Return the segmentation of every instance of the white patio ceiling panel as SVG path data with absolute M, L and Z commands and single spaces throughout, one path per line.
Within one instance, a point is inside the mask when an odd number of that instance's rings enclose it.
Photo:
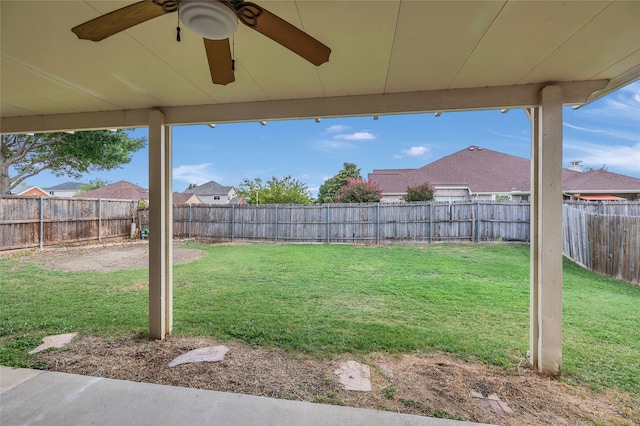
M 415 90 L 417 81 L 419 90 L 431 90 L 448 89 L 502 7 L 504 2 L 462 2 L 454 1 L 443 3 L 434 9 L 430 2 L 404 2 L 401 7 L 389 67 L 389 72 L 386 84 L 386 92 L 406 92 Z
M 598 96 L 640 77 L 640 1 L 466 1 L 363 1 L 265 0 L 257 2 L 332 48 L 329 62 L 316 67 L 274 42 L 241 24 L 235 36 L 236 81 L 226 86 L 212 85 L 202 39 L 183 27 L 181 43 L 176 42 L 177 13 L 167 14 L 96 43 L 79 39 L 69 30 L 78 24 L 134 2 L 130 1 L 22 1 L 4 0 L 0 2 L 0 94 L 2 123 L 11 123 L 14 130 L 33 116 L 76 113 L 226 105 L 238 112 L 238 104 L 294 100 L 437 91 L 441 90 L 606 79 L 612 81 Z
M 586 4 L 567 2 L 550 2 L 541 8 L 538 2 L 510 2 L 505 5 L 487 32 L 482 38 L 464 66 L 451 85 L 455 88 L 501 85 L 526 84 L 538 81 L 525 78 L 538 64 L 545 63 L 547 58 L 607 6 L 609 2 L 591 2 Z M 555 64 L 555 80 L 562 81 L 577 80 L 571 76 L 575 65 L 568 61 Z M 514 28 L 515 21 L 519 23 L 518 27 Z

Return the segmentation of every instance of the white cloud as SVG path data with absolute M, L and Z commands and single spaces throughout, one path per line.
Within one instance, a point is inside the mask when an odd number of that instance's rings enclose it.
M 430 148 L 427 146 L 415 146 L 410 148 L 401 150 L 401 154 L 394 154 L 394 158 L 398 159 L 406 157 L 424 157 L 430 152 Z
M 640 141 L 640 133 L 627 132 L 619 130 L 608 129 L 602 128 L 597 129 L 578 126 L 567 123 L 563 123 L 564 126 L 575 130 L 591 133 L 595 133 L 603 136 L 616 138 L 635 142 Z
M 504 137 L 512 139 L 525 141 L 530 142 L 532 137 L 528 136 L 520 135 L 508 134 L 495 131 L 491 129 L 487 129 L 487 131 L 497 136 Z
M 350 129 L 351 129 L 351 127 L 344 125 L 333 125 L 324 130 L 328 133 L 339 133 L 344 132 Z
M 401 151 L 403 155 L 414 157 L 421 157 L 428 153 L 430 150 L 430 148 L 425 146 L 415 146 L 408 149 L 405 149 Z
M 593 167 L 597 168 L 603 165 L 608 165 L 610 171 L 615 172 L 618 170 L 630 172 L 637 176 L 640 172 L 640 143 L 631 146 L 619 145 L 601 145 L 575 140 L 571 140 L 564 143 L 565 153 L 565 158 L 570 154 L 569 160 L 582 160 L 585 167 Z
M 351 142 L 339 140 L 320 140 L 315 142 L 313 146 L 316 150 L 323 151 L 331 151 L 347 149 L 353 148 L 355 146 Z
M 342 134 L 334 136 L 334 139 L 337 139 L 353 141 L 374 140 L 377 138 L 372 134 L 368 132 L 364 131 L 360 132 L 357 132 L 349 134 Z
M 603 133 L 604 131 L 605 130 L 597 129 L 592 129 L 578 126 L 574 125 L 564 122 L 563 125 L 572 129 L 588 132 L 595 133 Z
M 585 109 L 585 113 L 600 118 L 629 119 L 640 123 L 640 83 L 634 83 L 623 88 L 608 97 L 604 98 L 601 106 L 592 108 Z
M 192 165 L 182 165 L 173 169 L 173 179 L 188 183 L 201 184 L 206 183 L 212 180 L 218 180 L 208 169 L 211 164 L 209 163 L 202 163 L 204 164 Z

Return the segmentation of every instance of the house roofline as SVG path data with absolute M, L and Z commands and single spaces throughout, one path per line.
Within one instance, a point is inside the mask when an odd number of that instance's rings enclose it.
M 573 189 L 571 190 L 563 190 L 563 193 L 580 194 L 592 194 L 615 193 L 632 193 L 630 194 L 640 193 L 640 189 L 621 189 L 599 190 L 585 190 Z

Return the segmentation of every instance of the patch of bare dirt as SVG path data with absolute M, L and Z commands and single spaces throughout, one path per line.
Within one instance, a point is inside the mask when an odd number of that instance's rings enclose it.
M 61 248 L 51 248 L 43 250 L 32 250 L 15 255 L 22 260 L 31 261 L 44 268 L 68 272 L 85 271 L 108 272 L 127 269 L 147 268 L 149 263 L 149 248 L 148 241 L 128 241 L 119 243 L 87 245 Z M 175 242 L 173 248 L 173 264 L 187 263 L 199 259 L 207 253 L 202 250 L 186 248 L 179 242 Z
M 171 368 L 167 365 L 175 358 L 194 349 L 222 344 L 209 339 L 171 337 L 162 341 L 127 338 L 109 341 L 91 335 L 73 341 L 66 349 L 46 352 L 40 355 L 50 370 L 86 375 L 287 399 L 349 406 L 504 425 L 591 424 L 640 424 L 640 397 L 618 391 L 596 394 L 585 388 L 567 385 L 540 375 L 525 367 L 511 373 L 479 363 L 463 361 L 447 355 L 434 356 L 371 354 L 358 360 L 371 366 L 373 391 L 369 392 L 345 391 L 334 372 L 343 359 L 336 358 L 324 359 L 289 355 L 279 350 L 249 346 L 234 342 L 222 342 L 231 349 L 221 362 L 184 364 Z M 499 413 L 472 396 L 472 391 L 485 397 L 493 393 L 512 410 L 513 414 Z

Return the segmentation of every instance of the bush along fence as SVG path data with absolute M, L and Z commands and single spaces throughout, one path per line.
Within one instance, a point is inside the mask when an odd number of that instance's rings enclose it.
M 130 236 L 131 228 L 137 209 L 137 202 L 126 200 L 34 197 L 4 196 L 0 198 L 0 250 L 58 245 L 91 240 L 101 241 L 108 238 Z
M 602 204 L 598 205 L 592 205 L 565 203 L 563 207 L 563 253 L 570 258 L 592 271 L 631 283 L 636 285 L 640 285 L 640 203 L 619 204 L 614 207 Z M 602 214 L 608 210 L 616 212 L 615 214 Z

